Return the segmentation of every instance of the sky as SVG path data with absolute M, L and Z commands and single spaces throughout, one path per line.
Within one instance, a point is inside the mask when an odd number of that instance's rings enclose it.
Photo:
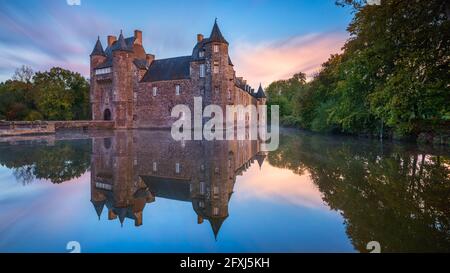
M 87 77 L 89 73 L 89 55 L 99 35 L 105 47 L 107 35 L 119 35 L 121 29 L 126 37 L 132 36 L 135 29 L 143 30 L 143 42 L 147 53 L 155 54 L 157 59 L 191 54 L 196 42 L 196 34 L 201 33 L 208 37 L 216 17 L 223 34 L 230 44 L 229 53 L 238 76 L 243 76 L 251 85 L 256 86 L 261 83 L 265 86 L 276 80 L 289 78 L 297 72 L 305 72 L 309 77 L 320 69 L 320 65 L 332 54 L 338 53 L 349 36 L 346 29 L 352 17 L 350 9 L 336 6 L 333 0 L 206 0 L 161 1 L 153 0 L 13 0 L 1 0 L 0 11 L 0 81 L 5 81 L 13 75 L 15 69 L 23 65 L 31 66 L 35 71 L 42 71 L 57 66 L 76 71 Z

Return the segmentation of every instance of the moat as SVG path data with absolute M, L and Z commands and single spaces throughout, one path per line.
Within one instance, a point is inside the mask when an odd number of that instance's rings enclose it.
M 82 252 L 368 252 L 367 244 L 372 241 L 379 242 L 382 252 L 450 252 L 450 149 L 442 147 L 422 146 L 405 143 L 383 143 L 346 137 L 325 136 L 292 130 L 281 130 L 279 149 L 273 152 L 261 152 L 258 141 L 173 141 L 168 131 L 130 130 L 126 131 L 99 131 L 95 133 L 67 133 L 44 136 L 25 136 L 0 140 L 0 252 L 70 252 L 66 248 L 68 241 L 80 242 Z

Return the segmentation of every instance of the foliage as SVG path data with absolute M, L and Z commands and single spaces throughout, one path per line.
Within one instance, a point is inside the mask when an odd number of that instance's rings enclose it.
M 416 135 L 424 131 L 433 131 L 448 130 L 450 117 L 450 33 L 449 6 L 445 0 L 418 1 L 385 0 L 379 5 L 367 5 L 365 1 L 339 0 L 338 5 L 350 5 L 356 14 L 348 27 L 350 38 L 346 43 L 341 54 L 331 56 L 329 60 L 322 65 L 322 69 L 309 83 L 293 88 L 288 84 L 293 79 L 272 83 L 268 89 L 276 90 L 276 96 L 269 95 L 269 104 L 281 103 L 281 116 L 295 115 L 300 122 L 300 127 L 320 131 L 337 131 L 356 134 L 377 134 L 386 131 L 402 135 Z
M 33 143 L 30 145 L 23 143 L 19 145 L 15 144 L 4 143 L 0 145 L 0 164 L 9 168 L 14 169 L 14 174 L 17 180 L 24 184 L 28 184 L 32 182 L 36 179 L 45 179 L 49 180 L 53 183 L 62 183 L 70 180 L 74 178 L 79 177 L 89 169 L 90 165 L 90 160 L 91 142 L 88 140 L 73 140 L 69 141 L 57 141 L 51 145 L 43 143 Z
M 34 74 L 30 67 L 23 66 L 17 69 L 12 79 L 0 84 L 0 119 L 12 120 L 76 120 L 89 119 L 90 115 L 89 98 L 89 82 L 78 73 L 55 67 L 45 72 L 38 72 Z
M 328 206 L 343 215 L 346 231 L 354 246 L 358 251 L 365 252 L 367 243 L 374 240 L 380 242 L 382 252 L 447 252 L 450 248 L 450 179 L 449 158 L 444 149 L 433 149 L 429 147 L 418 147 L 406 145 L 381 144 L 377 142 L 363 141 L 347 137 L 318 136 L 312 133 L 281 134 L 279 149 L 268 154 L 269 163 L 274 166 L 289 169 L 300 175 L 308 175 L 318 188 Z

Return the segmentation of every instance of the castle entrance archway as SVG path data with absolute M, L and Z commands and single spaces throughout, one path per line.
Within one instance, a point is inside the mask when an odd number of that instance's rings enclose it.
M 108 120 L 107 121 L 111 120 L 111 111 L 109 109 L 105 109 L 104 112 L 103 116 L 104 120 Z

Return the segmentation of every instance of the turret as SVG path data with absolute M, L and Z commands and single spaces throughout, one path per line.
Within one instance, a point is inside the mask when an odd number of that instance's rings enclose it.
M 266 97 L 266 96 L 263 89 L 261 84 L 260 83 L 257 93 L 256 92 L 255 96 L 258 100 L 265 101 Z
M 98 35 L 98 38 L 94 47 L 90 55 L 91 65 L 91 73 L 95 68 L 95 67 L 102 63 L 106 58 L 106 54 L 105 53 L 99 37 Z M 91 74 L 91 79 L 93 75 L 94 74 L 92 72 Z
M 121 30 L 121 32 L 118 39 L 111 48 L 113 57 L 112 65 L 113 69 L 113 78 L 112 82 L 114 110 L 112 112 L 112 118 L 116 123 L 116 128 L 131 128 L 133 125 L 133 108 L 132 104 L 133 94 L 133 69 L 134 65 L 133 63 L 134 57 L 132 45 L 127 45 Z
M 228 42 L 224 37 L 221 32 L 216 19 L 215 21 L 209 38 L 204 40 L 205 56 L 207 60 L 209 70 L 206 75 L 210 74 L 210 77 L 207 77 L 206 86 L 210 85 L 212 93 L 210 98 L 211 102 L 205 102 L 223 106 L 223 107 L 232 101 L 232 93 L 230 97 L 229 93 L 233 91 L 234 87 L 234 83 L 230 79 L 234 78 L 234 73 L 228 53 Z

